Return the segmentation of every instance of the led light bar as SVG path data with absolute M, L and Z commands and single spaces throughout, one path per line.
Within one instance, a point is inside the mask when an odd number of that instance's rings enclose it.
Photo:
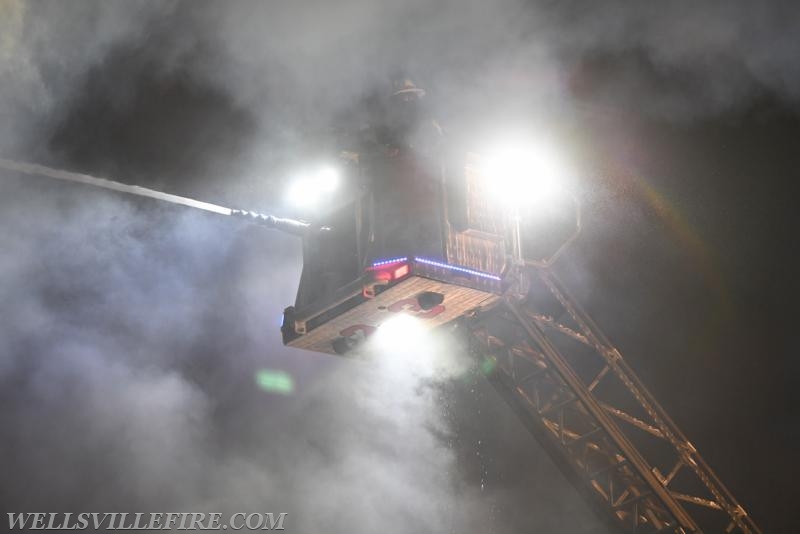
M 377 261 L 372 264 L 372 268 L 378 268 L 389 265 L 408 261 L 408 257 L 401 257 L 397 258 L 390 259 Z
M 497 281 L 503 280 L 499 276 L 474 270 L 467 268 L 444 263 L 425 258 L 416 257 L 415 261 L 420 263 L 429 265 L 466 274 L 480 277 Z

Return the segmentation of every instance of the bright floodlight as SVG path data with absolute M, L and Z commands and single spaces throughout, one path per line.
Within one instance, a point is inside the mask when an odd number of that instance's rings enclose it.
M 521 141 L 500 145 L 485 154 L 482 170 L 487 179 L 490 192 L 498 200 L 510 206 L 537 204 L 553 201 L 563 192 L 564 168 L 556 152 L 544 145 Z
M 309 207 L 317 205 L 328 195 L 334 192 L 338 188 L 340 178 L 338 169 L 331 167 L 322 167 L 312 172 L 302 175 L 295 179 L 288 189 L 288 199 L 291 204 L 300 207 Z
M 397 348 L 404 349 L 412 347 L 418 343 L 425 334 L 426 330 L 420 319 L 407 315 L 403 313 L 399 313 L 383 322 L 378 328 L 373 337 L 376 343 L 383 349 L 393 349 Z
M 317 172 L 316 179 L 320 188 L 325 192 L 329 193 L 335 191 L 339 184 L 339 174 L 338 170 L 332 167 L 324 167 Z
M 454 348 L 453 339 L 431 329 L 426 319 L 403 313 L 388 312 L 387 317 L 368 340 L 369 347 L 375 361 L 382 370 L 388 372 L 392 379 L 404 384 L 408 387 L 417 387 L 419 378 L 425 378 L 461 375 L 467 371 L 469 359 L 459 357 L 460 352 Z
M 369 339 L 370 349 L 380 367 L 398 380 L 414 375 L 426 375 L 432 372 L 432 368 L 436 363 L 435 357 L 437 352 L 429 331 L 425 324 L 423 319 L 402 313 L 396 313 L 389 312 L 388 316 Z

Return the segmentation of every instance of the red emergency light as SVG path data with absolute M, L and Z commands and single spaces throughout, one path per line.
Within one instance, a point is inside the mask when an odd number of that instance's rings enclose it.
M 373 277 L 375 281 L 386 282 L 390 282 L 398 280 L 410 274 L 411 270 L 406 257 L 376 262 L 366 270 L 373 272 Z

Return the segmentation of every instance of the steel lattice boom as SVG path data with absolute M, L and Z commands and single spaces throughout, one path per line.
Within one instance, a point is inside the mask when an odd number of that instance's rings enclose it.
M 506 297 L 501 305 L 473 315 L 469 320 L 471 348 L 479 357 L 492 359 L 496 365 L 491 379 L 495 387 L 515 409 L 567 473 L 617 525 L 636 533 L 677 532 L 731 532 L 756 533 L 760 530 L 644 386 L 616 349 L 566 291 L 552 272 L 546 267 L 529 267 L 525 272 L 532 289 L 525 298 Z M 538 307 L 544 299 L 549 307 L 555 305 L 556 312 L 545 316 Z

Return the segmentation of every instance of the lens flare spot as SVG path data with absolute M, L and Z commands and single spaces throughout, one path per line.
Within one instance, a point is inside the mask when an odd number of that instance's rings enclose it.
M 257 386 L 266 392 L 288 395 L 294 391 L 294 381 L 290 375 L 282 371 L 263 369 L 257 372 L 255 378 Z
M 484 375 L 490 375 L 495 369 L 497 365 L 497 361 L 494 357 L 485 358 L 481 363 L 480 368 Z

